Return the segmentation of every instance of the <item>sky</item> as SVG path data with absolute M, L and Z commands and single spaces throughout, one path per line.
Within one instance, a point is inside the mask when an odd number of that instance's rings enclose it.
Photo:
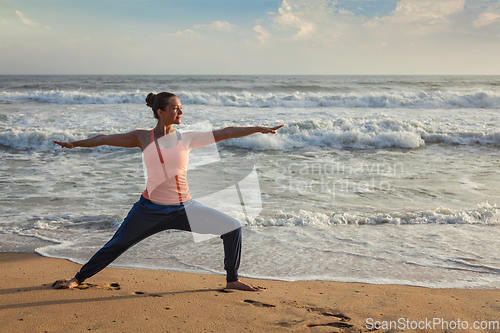
M 500 0 L 347 0 L 343 1 L 319 0 L 166 0 L 159 1 L 140 0 L 0 0 L 0 74 L 155 74 L 234 75 L 243 74 L 314 75 L 382 75 L 401 74 L 500 75 Z

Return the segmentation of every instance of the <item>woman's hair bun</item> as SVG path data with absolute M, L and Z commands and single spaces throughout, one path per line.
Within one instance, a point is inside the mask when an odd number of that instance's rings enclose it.
M 153 93 L 149 93 L 146 98 L 146 104 L 147 106 L 152 108 L 154 115 L 155 119 L 159 119 L 159 116 L 157 111 L 160 109 L 164 111 L 166 111 L 169 103 L 170 98 L 175 97 L 176 97 L 176 95 L 168 92 L 161 92 L 157 94 Z
M 157 95 L 153 93 L 149 93 L 146 98 L 145 101 L 146 99 L 146 105 L 149 107 L 153 108 L 154 101 L 156 96 Z

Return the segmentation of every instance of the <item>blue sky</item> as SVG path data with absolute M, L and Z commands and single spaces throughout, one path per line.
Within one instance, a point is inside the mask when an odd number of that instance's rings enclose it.
M 0 0 L 0 74 L 500 74 L 500 0 L 346 0 L 342 1 L 320 0 L 229 0 L 223 1 L 201 0 L 133 1 L 105 0 L 50 0 L 44 1 Z

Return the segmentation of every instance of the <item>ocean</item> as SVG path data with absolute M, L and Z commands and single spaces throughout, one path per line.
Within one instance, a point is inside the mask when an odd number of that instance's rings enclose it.
M 436 288 L 500 288 L 500 111 L 500 76 L 0 76 L 0 251 L 35 251 L 44 256 L 67 259 L 83 264 L 112 236 L 145 187 L 141 150 L 103 146 L 94 148 L 60 149 L 52 140 L 73 141 L 100 134 L 122 133 L 138 129 L 151 129 L 157 124 L 144 100 L 149 92 L 169 91 L 177 94 L 183 104 L 183 124 L 177 127 L 181 132 L 204 122 L 216 129 L 232 126 L 285 126 L 274 135 L 259 134 L 220 142 L 216 146 L 220 161 L 230 168 L 238 168 L 243 162 L 254 166 L 260 187 L 262 211 L 248 218 L 244 230 L 241 276 L 282 280 L 325 280 L 422 286 Z M 190 233 L 173 231 L 157 234 L 133 247 L 111 265 L 118 267 L 224 274 L 222 241 L 217 237 L 196 243 Z M 210 191 L 213 185 L 203 174 L 203 161 L 187 173 L 190 186 Z

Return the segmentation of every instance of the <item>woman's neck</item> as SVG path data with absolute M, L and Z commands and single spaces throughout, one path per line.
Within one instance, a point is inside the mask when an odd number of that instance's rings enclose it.
M 156 126 L 154 130 L 157 137 L 160 137 L 175 131 L 174 127 L 173 129 L 173 124 L 167 124 L 169 125 L 164 124 L 160 121 L 159 121 Z

